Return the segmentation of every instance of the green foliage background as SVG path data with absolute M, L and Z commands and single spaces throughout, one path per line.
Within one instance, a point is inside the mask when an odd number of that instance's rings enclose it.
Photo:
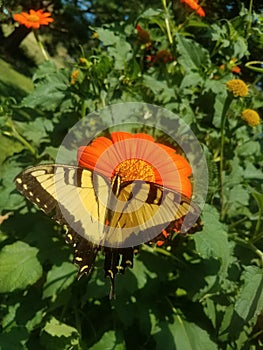
M 262 125 L 252 128 L 241 117 L 241 112 L 248 108 L 262 112 L 262 68 L 259 64 L 251 66 L 249 62 L 262 60 L 256 53 L 262 49 L 262 11 L 243 2 L 228 11 L 211 12 L 207 4 L 207 17 L 201 18 L 179 2 L 161 2 L 140 12 L 121 21 L 114 18 L 103 26 L 99 19 L 90 28 L 89 45 L 84 45 L 82 51 L 75 49 L 73 63 L 65 62 L 64 68 L 58 69 L 51 59 L 36 68 L 33 76 L 34 90 L 29 94 L 18 89 L 8 93 L 1 82 L 0 133 L 1 190 L 0 207 L 2 214 L 13 212 L 1 225 L 0 238 L 0 291 L 1 295 L 0 316 L 1 321 L 0 350 L 35 349 L 164 349 L 259 349 L 262 345 L 263 274 L 263 245 L 262 214 L 263 210 L 262 179 Z M 117 300 L 110 301 L 108 297 L 108 282 L 103 275 L 103 256 L 98 259 L 94 272 L 88 279 L 76 280 L 77 267 L 72 264 L 72 248 L 64 244 L 64 231 L 15 191 L 13 179 L 22 169 L 43 162 L 53 162 L 60 144 L 70 127 L 90 112 L 114 103 L 140 101 L 161 106 L 177 114 L 191 127 L 204 149 L 209 169 L 209 193 L 202 217 L 203 229 L 195 234 L 176 238 L 163 248 L 143 246 L 135 260 L 134 268 L 117 277 Z M 226 83 L 236 77 L 232 71 L 233 65 L 239 65 L 241 69 L 239 77 L 249 84 L 249 95 L 242 98 L 233 98 L 226 88 Z M 149 33 L 149 41 L 145 42 L 135 28 L 137 23 Z M 104 120 L 90 117 L 90 129 L 94 128 Z M 164 49 L 173 57 L 167 61 L 157 54 Z M 223 137 L 224 159 L 220 166 Z M 77 79 L 72 80 L 72 74 L 77 69 Z

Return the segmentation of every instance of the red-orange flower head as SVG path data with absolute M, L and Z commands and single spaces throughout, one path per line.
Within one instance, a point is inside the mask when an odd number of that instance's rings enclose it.
M 203 17 L 205 16 L 205 12 L 203 8 L 199 5 L 197 0 L 181 0 L 182 3 L 186 3 L 189 7 L 196 11 L 196 12 L 199 16 Z
M 122 182 L 140 180 L 154 183 L 173 190 L 190 198 L 192 193 L 192 187 L 189 178 L 192 172 L 192 170 L 187 160 L 173 149 L 165 145 L 156 142 L 152 136 L 143 133 L 133 134 L 126 132 L 111 132 L 111 138 L 103 137 L 99 137 L 93 141 L 90 145 L 78 147 L 78 162 L 80 166 L 93 170 L 107 177 L 111 180 L 115 175 L 119 176 Z
M 54 21 L 54 19 L 49 17 L 52 15 L 48 12 L 44 12 L 43 10 L 38 10 L 36 11 L 32 9 L 30 9 L 29 13 L 23 12 L 16 14 L 13 15 L 14 20 L 18 22 L 22 25 L 24 25 L 28 28 L 38 29 L 41 25 L 48 25 Z

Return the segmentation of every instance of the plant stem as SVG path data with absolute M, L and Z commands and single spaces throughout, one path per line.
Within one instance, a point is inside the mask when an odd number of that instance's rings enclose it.
M 259 67 L 255 67 L 254 65 L 258 65 L 257 64 L 261 66 L 263 65 L 263 61 L 249 61 L 251 62 L 247 62 L 245 65 L 245 67 L 246 67 L 256 72 L 258 72 L 262 74 L 263 72 L 263 68 Z
M 165 22 L 166 28 L 168 39 L 170 44 L 173 44 L 173 39 L 171 33 L 169 19 L 169 12 L 167 7 L 166 0 L 162 0 L 163 5 L 165 13 Z
M 84 98 L 82 99 L 81 112 L 81 116 L 83 119 L 86 115 L 86 102 Z
M 246 38 L 247 40 L 250 34 L 252 22 L 252 12 L 253 4 L 253 0 L 250 0 L 248 14 L 248 23 L 246 31 Z
M 232 95 L 229 92 L 222 111 L 221 120 L 221 127 L 220 129 L 221 133 L 220 154 L 220 184 L 221 204 L 221 210 L 220 217 L 222 221 L 223 221 L 225 214 L 225 203 L 224 182 L 224 156 L 225 136 L 225 128 L 226 118 L 227 112 L 233 99 Z
M 34 29 L 33 32 L 38 45 L 46 61 L 49 61 L 49 58 L 47 53 L 39 37 L 37 30 Z
M 38 156 L 36 150 L 31 146 L 29 142 L 24 139 L 18 132 L 15 127 L 12 120 L 10 118 L 7 122 L 7 126 L 11 128 L 12 132 L 8 134 L 10 135 L 8 136 L 12 136 L 14 137 L 19 141 L 36 157 Z
M 256 254 L 260 259 L 261 266 L 263 267 L 263 252 L 254 245 L 251 241 L 242 239 L 240 238 L 235 238 L 235 241 L 241 245 L 242 246 L 248 248 Z

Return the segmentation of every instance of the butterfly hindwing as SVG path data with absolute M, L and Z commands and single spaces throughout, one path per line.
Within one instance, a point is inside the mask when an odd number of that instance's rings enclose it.
M 140 181 L 135 181 L 122 184 L 121 189 L 117 195 L 117 199 L 115 211 L 111 214 L 111 218 L 109 224 L 108 239 L 111 244 L 115 243 L 117 245 L 125 241 L 131 245 L 133 241 L 136 246 L 139 242 L 135 240 L 143 238 L 145 243 L 156 236 L 167 226 L 172 222 L 185 216 L 189 211 L 194 210 L 190 200 L 184 196 L 174 191 L 152 183 Z

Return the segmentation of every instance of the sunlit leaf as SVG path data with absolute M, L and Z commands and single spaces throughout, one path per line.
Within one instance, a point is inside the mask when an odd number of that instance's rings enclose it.
M 42 268 L 36 256 L 38 251 L 35 247 L 30 247 L 27 243 L 18 242 L 5 246 L 0 253 L 0 292 L 10 292 L 19 289 L 23 289 L 30 285 L 34 284 L 42 275 Z

